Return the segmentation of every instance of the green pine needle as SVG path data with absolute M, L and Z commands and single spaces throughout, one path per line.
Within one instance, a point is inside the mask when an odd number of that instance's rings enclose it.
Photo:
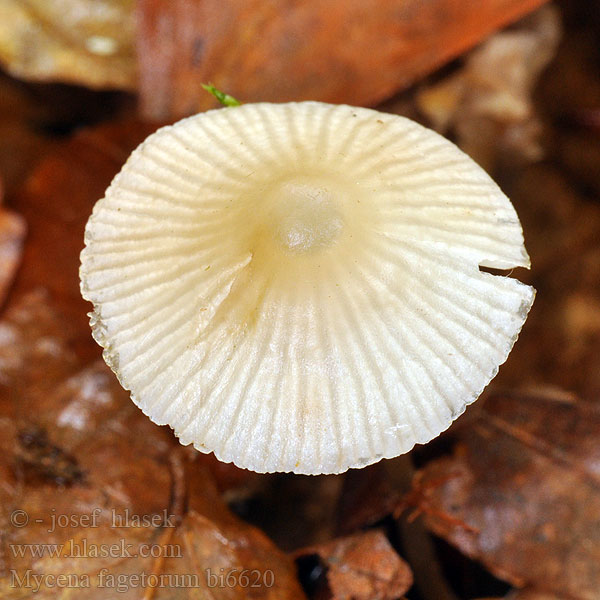
M 213 95 L 219 102 L 225 106 L 238 106 L 242 103 L 238 101 L 238 100 L 231 96 L 217 89 L 212 83 L 206 84 L 203 83 L 202 86 L 205 90 Z

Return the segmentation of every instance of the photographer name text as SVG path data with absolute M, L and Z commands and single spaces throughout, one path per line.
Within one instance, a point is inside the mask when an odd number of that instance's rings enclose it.
M 89 513 L 79 514 L 65 514 L 57 513 L 53 508 L 47 519 L 39 518 L 31 520 L 27 512 L 19 509 L 13 511 L 10 516 L 10 520 L 13 527 L 18 528 L 26 527 L 32 522 L 39 524 L 48 524 L 47 533 L 53 533 L 59 529 L 72 528 L 97 528 L 106 523 L 106 509 L 96 508 Z M 132 513 L 127 508 L 120 512 L 113 508 L 109 513 L 110 527 L 117 528 L 125 528 L 156 527 L 173 528 L 177 526 L 176 516 L 168 513 L 167 508 L 159 513 L 140 515 Z

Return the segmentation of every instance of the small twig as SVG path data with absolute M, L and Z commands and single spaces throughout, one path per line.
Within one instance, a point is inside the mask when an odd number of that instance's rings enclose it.
M 393 514 L 394 518 L 398 519 L 404 511 L 411 507 L 413 508 L 407 519 L 410 524 L 423 514 L 433 516 L 447 523 L 451 526 L 460 528 L 470 533 L 479 534 L 480 530 L 457 518 L 432 506 L 428 496 L 430 491 L 437 488 L 449 480 L 460 475 L 457 473 L 449 473 L 441 477 L 429 480 L 424 485 L 420 481 L 414 482 L 411 488 L 401 499 Z
M 164 529 L 158 541 L 158 545 L 164 548 L 169 544 L 177 527 L 182 522 L 185 504 L 185 469 L 179 449 L 175 449 L 170 455 L 169 459 L 172 478 L 172 485 L 171 500 L 168 514 L 175 519 L 175 526 L 169 526 Z M 150 571 L 152 575 L 159 575 L 163 567 L 165 553 L 161 553 L 161 555 L 154 560 Z M 143 600 L 152 600 L 155 594 L 156 589 L 153 585 L 144 590 Z

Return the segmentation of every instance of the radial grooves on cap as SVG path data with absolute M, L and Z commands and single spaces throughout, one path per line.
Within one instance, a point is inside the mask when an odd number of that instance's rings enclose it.
M 251 442 L 249 438 L 254 426 L 256 425 L 257 417 L 264 409 L 264 404 L 256 403 L 245 403 L 244 400 L 251 392 L 258 380 L 258 375 L 267 355 L 267 347 L 273 339 L 275 330 L 271 323 L 266 323 L 264 319 L 260 319 L 256 327 L 256 336 L 259 342 L 255 342 L 257 351 L 253 353 L 252 362 L 248 361 L 246 371 L 241 378 L 238 374 L 235 378 L 240 382 L 234 395 L 235 399 L 235 407 L 232 412 L 232 417 L 226 424 L 222 416 L 220 420 L 222 427 L 229 426 L 230 432 L 219 441 L 223 449 L 230 456 L 236 456 L 238 448 L 236 444 L 233 449 L 228 448 L 228 443 L 237 432 L 242 432 L 239 443 L 243 449 L 242 460 L 249 463 L 249 453 Z M 261 432 L 259 439 L 264 438 L 265 432 Z M 259 389 L 258 398 L 262 394 Z M 242 420 L 242 427 L 238 425 Z
M 407 360 L 402 352 L 412 348 L 411 337 L 400 331 L 395 349 L 390 349 L 386 354 L 389 366 L 398 370 L 401 381 L 401 385 L 408 395 L 401 396 L 405 417 L 409 422 L 411 431 L 409 436 L 399 442 L 403 443 L 401 450 L 405 451 L 411 448 L 409 440 L 419 441 L 421 438 L 432 439 L 442 424 L 436 423 L 432 427 L 432 413 L 437 421 L 438 416 L 431 403 L 425 401 L 429 396 L 422 387 L 422 381 L 417 380 L 415 372 L 407 369 Z M 384 321 L 383 317 L 386 313 L 382 307 L 376 314 L 378 320 L 382 322 L 384 329 L 389 329 L 389 324 Z M 398 397 L 392 394 L 387 400 L 390 404 L 399 402 Z M 394 422 L 403 425 L 406 420 L 400 419 Z M 404 329 L 401 324 L 398 329 Z M 411 413 L 412 417 L 407 415 Z
M 289 345 L 280 342 L 280 358 L 282 367 L 277 371 L 276 375 L 273 379 L 272 394 L 272 418 L 270 432 L 270 437 L 265 440 L 265 444 L 273 443 L 269 451 L 270 469 L 277 469 L 272 465 L 286 465 L 289 470 L 294 467 L 287 466 L 285 453 L 286 443 L 289 439 L 289 435 L 285 429 L 285 424 L 292 424 L 292 418 L 291 411 L 286 411 L 285 403 L 286 399 L 283 392 L 284 379 L 287 372 L 287 365 L 289 365 Z M 293 327 L 293 323 L 288 323 L 286 330 L 286 334 L 292 338 L 296 333 Z M 282 299 L 282 306 L 288 304 L 291 299 L 291 289 Z
M 407 332 L 402 337 L 402 344 L 404 349 L 408 349 L 413 356 L 422 356 L 425 352 L 430 357 L 438 358 L 436 351 L 431 348 L 428 344 L 423 342 L 423 335 L 421 331 L 417 326 L 422 317 L 416 313 L 411 305 L 406 303 L 402 314 L 398 317 L 399 327 Z M 433 389 L 434 393 L 433 398 L 431 391 L 420 385 L 421 393 L 414 396 L 414 401 L 418 403 L 427 398 L 429 402 L 426 407 L 435 415 L 436 419 L 443 423 L 445 419 L 439 414 L 440 412 L 433 400 L 440 399 L 451 409 L 453 407 L 448 403 L 446 391 L 439 385 L 438 380 L 440 376 L 439 372 L 434 372 L 430 367 L 430 360 L 422 360 L 421 366 L 426 374 L 427 381 Z M 365 282 L 365 284 L 370 286 L 373 294 L 382 297 L 382 288 L 375 289 L 369 283 Z M 444 385 L 447 385 L 448 381 L 444 381 Z M 420 384 L 425 383 L 420 380 Z
M 210 381 L 211 386 L 217 383 L 216 389 L 218 393 L 211 396 L 212 401 L 210 407 L 203 416 L 203 435 L 206 439 L 217 438 L 222 446 L 222 440 L 228 437 L 227 430 L 222 428 L 235 417 L 235 410 L 232 411 L 232 405 L 239 403 L 240 396 L 239 389 L 247 383 L 248 378 L 252 376 L 253 372 L 250 367 L 261 357 L 257 354 L 249 356 L 249 360 L 243 358 L 249 355 L 244 352 L 249 341 L 246 337 L 237 340 L 236 346 L 228 354 L 220 356 L 215 352 L 215 356 L 222 360 L 212 367 L 215 379 Z M 207 351 L 205 355 L 209 364 L 212 358 L 211 353 Z M 257 347 L 263 346 L 264 342 L 258 335 Z M 232 433 L 239 435 L 239 431 L 232 429 Z
M 281 437 L 276 437 L 275 433 L 276 429 L 274 425 L 277 411 L 279 407 L 280 398 L 278 395 L 278 390 L 283 372 L 281 368 L 276 377 L 273 377 L 269 385 L 265 390 L 263 394 L 265 402 L 261 407 L 262 413 L 268 415 L 261 429 L 254 427 L 252 432 L 253 450 L 255 455 L 258 456 L 265 454 L 265 449 L 270 456 L 270 468 L 274 469 L 279 462 L 274 458 L 279 454 L 277 448 L 281 447 L 282 441 Z M 280 340 L 287 335 L 286 313 L 280 309 L 273 320 L 274 324 L 273 329 L 273 339 Z M 269 407 L 268 403 L 268 399 L 272 399 L 273 405 Z M 281 431 L 277 433 L 281 436 Z
M 342 425 L 346 416 L 342 408 L 343 402 L 338 391 L 337 384 L 333 377 L 325 377 L 323 382 L 324 394 L 328 399 L 326 403 L 326 414 L 331 426 L 326 428 L 331 434 L 333 446 L 340 449 L 343 445 L 343 440 L 348 438 L 343 434 Z M 325 318 L 328 305 L 327 295 L 323 288 L 323 283 L 321 279 L 315 287 L 314 307 L 324 307 L 316 312 L 316 319 L 317 345 L 319 353 L 319 360 L 325 365 L 331 365 L 333 347 L 328 330 L 328 324 L 331 319 Z M 336 468 L 342 468 L 342 464 L 337 463 Z M 321 444 L 326 445 L 326 440 L 322 439 Z
M 384 396 L 390 397 L 380 366 L 375 362 L 374 354 L 376 350 L 380 351 L 379 344 L 369 336 L 370 326 L 366 328 L 362 326 L 361 317 L 364 313 L 357 306 L 350 293 L 340 286 L 338 289 L 340 305 L 346 307 L 344 313 L 347 329 L 352 337 L 355 358 L 352 370 L 355 374 L 359 372 L 355 365 L 364 364 L 365 380 L 372 390 L 380 390 L 384 392 Z M 374 411 L 382 404 L 374 393 L 367 394 L 361 382 L 362 396 L 359 401 L 362 409 L 362 415 L 363 421 L 361 425 L 365 432 L 365 437 L 368 444 L 359 455 L 364 456 L 375 456 L 384 452 L 386 444 L 381 426 L 370 426 L 369 423 L 388 422 L 393 422 L 398 419 L 393 417 L 389 406 L 385 401 L 381 412 Z M 371 340 L 371 344 L 367 343 L 367 339 Z
M 335 473 L 397 455 L 436 436 L 474 400 L 507 357 L 533 300 L 533 291 L 517 281 L 480 272 L 479 264 L 507 267 L 528 265 L 520 224 L 512 205 L 486 174 L 450 143 L 406 119 L 365 109 L 308 102 L 277 105 L 257 104 L 211 111 L 158 131 L 135 151 L 95 208 L 87 226 L 81 271 L 83 295 L 94 303 L 93 335 L 105 349 L 105 357 L 135 401 L 155 422 L 170 424 L 182 442 L 254 470 Z M 291 255 L 272 232 L 280 204 L 292 201 L 284 194 L 301 193 L 316 181 L 305 202 L 332 202 L 342 228 L 323 249 Z
M 345 409 L 354 417 L 353 432 L 364 432 L 363 435 L 354 435 L 355 446 L 354 451 L 354 463 L 356 464 L 360 456 L 375 456 L 376 452 L 372 432 L 368 425 L 367 412 L 367 396 L 363 381 L 369 377 L 371 368 L 370 357 L 364 356 L 364 345 L 361 340 L 359 321 L 352 312 L 347 300 L 344 296 L 342 287 L 337 287 L 334 292 L 335 304 L 340 312 L 337 322 L 339 343 L 345 348 L 344 357 L 346 364 L 346 371 L 352 379 L 354 395 L 350 397 L 352 403 Z
M 452 291 L 448 290 L 441 294 L 439 288 L 440 280 L 433 281 L 429 280 L 424 281 L 413 265 L 403 260 L 401 256 L 387 254 L 380 248 L 374 246 L 373 252 L 377 254 L 379 259 L 398 266 L 407 277 L 411 276 L 411 285 L 406 287 L 405 295 L 396 299 L 402 302 L 409 295 L 412 299 L 408 306 L 415 313 L 418 302 L 431 306 L 430 296 L 434 296 L 436 300 L 449 309 L 463 315 L 464 319 L 456 319 L 448 312 L 443 315 L 471 336 L 477 338 L 469 324 L 470 320 L 476 327 L 479 315 L 469 315 L 469 320 L 465 311 L 451 298 L 444 298 L 445 293 L 452 297 Z M 490 331 L 480 329 L 478 339 L 493 347 L 491 343 L 486 338 Z M 397 292 L 388 287 L 388 291 L 393 295 L 397 296 Z M 415 288 L 421 290 L 422 294 L 416 297 Z M 460 343 L 456 341 L 456 347 L 461 353 Z M 441 336 L 445 339 L 452 339 L 452 333 L 448 337 Z M 436 322 L 443 323 L 443 319 L 436 319 Z M 475 364 L 479 370 L 483 370 L 480 366 Z M 415 315 L 416 320 L 419 317 Z

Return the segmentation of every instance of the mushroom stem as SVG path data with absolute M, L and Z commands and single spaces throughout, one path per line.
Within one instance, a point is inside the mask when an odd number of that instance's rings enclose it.
M 424 600 L 459 600 L 450 587 L 442 571 L 431 536 L 425 527 L 421 519 L 409 519 L 403 513 L 395 521 L 395 528 L 402 545 L 403 554 L 412 569 L 414 577 L 414 584 Z M 383 461 L 390 485 L 402 495 L 411 493 L 413 480 L 416 473 L 410 453 L 388 461 Z

